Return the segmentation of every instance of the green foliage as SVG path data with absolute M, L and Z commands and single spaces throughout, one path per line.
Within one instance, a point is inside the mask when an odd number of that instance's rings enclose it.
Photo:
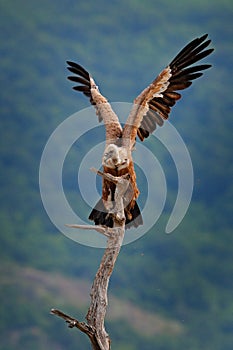
M 171 236 L 163 235 L 165 225 L 175 198 L 177 184 L 174 180 L 174 170 L 162 149 L 151 143 L 164 165 L 170 187 L 169 197 L 164 214 L 156 225 L 145 237 L 123 248 L 111 281 L 110 290 L 117 296 L 153 313 L 175 321 L 183 325 L 184 329 L 182 335 L 160 334 L 149 336 L 136 330 L 125 320 L 110 320 L 107 325 L 115 350 L 132 350 L 143 349 L 172 350 L 181 349 L 230 350 L 233 344 L 232 303 L 233 246 L 232 229 L 232 103 L 231 89 L 232 25 L 233 4 L 231 0 L 193 1 L 182 0 L 178 2 L 145 0 L 95 1 L 82 2 L 73 0 L 53 2 L 47 0 L 37 1 L 0 0 L 1 105 L 0 134 L 0 201 L 1 211 L 0 254 L 1 258 L 0 311 L 1 349 L 89 349 L 88 340 L 78 332 L 67 330 L 62 322 L 49 315 L 50 307 L 62 305 L 72 313 L 85 314 L 84 306 L 77 308 L 66 299 L 66 292 L 58 298 L 56 290 L 47 290 L 38 284 L 34 289 L 29 278 L 20 280 L 17 267 L 24 268 L 31 267 L 52 275 L 58 273 L 74 279 L 84 278 L 92 281 L 103 251 L 78 245 L 58 233 L 47 217 L 41 202 L 38 183 L 38 173 L 40 158 L 46 141 L 57 125 L 74 112 L 88 106 L 88 101 L 82 96 L 72 92 L 70 84 L 66 80 L 66 59 L 73 59 L 81 63 L 93 74 L 103 93 L 111 101 L 131 101 L 160 71 L 186 42 L 208 31 L 216 50 L 208 60 L 213 66 L 200 81 L 194 83 L 174 109 L 171 116 L 171 120 L 183 137 L 191 154 L 194 168 L 195 182 L 193 198 L 190 209 L 182 223 Z M 65 163 L 64 182 L 69 200 L 84 217 L 88 215 L 88 208 L 79 204 L 73 178 L 77 150 L 74 146 Z M 83 153 L 87 143 L 82 140 Z M 96 138 L 90 137 L 90 144 Z

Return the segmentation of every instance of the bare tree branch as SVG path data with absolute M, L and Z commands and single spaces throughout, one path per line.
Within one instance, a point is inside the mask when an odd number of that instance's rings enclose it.
M 120 251 L 124 237 L 125 229 L 125 220 L 123 198 L 126 191 L 129 185 L 129 180 L 127 175 L 120 177 L 115 177 L 109 174 L 103 173 L 95 169 L 91 169 L 99 175 L 108 179 L 116 184 L 115 197 L 116 206 L 116 211 L 113 217 L 114 224 L 112 229 L 101 226 L 84 225 L 68 224 L 69 227 L 80 229 L 88 229 L 95 230 L 108 237 L 107 241 L 107 245 L 98 270 L 95 277 L 90 294 L 91 298 L 91 302 L 86 317 L 87 323 L 81 322 L 74 318 L 63 313 L 64 312 L 52 308 L 51 313 L 64 319 L 68 324 L 70 328 L 76 327 L 77 328 L 88 336 L 91 342 L 92 348 L 95 350 L 111 350 L 111 342 L 108 333 L 106 332 L 104 323 L 108 302 L 108 298 L 107 296 L 109 281 L 115 265 L 116 260 Z
M 94 226 L 95 225 L 86 225 L 70 224 L 66 224 L 65 226 L 72 228 L 88 230 L 94 230 L 108 237 L 110 237 L 110 235 L 111 229 L 110 229 L 107 227 L 102 226 L 98 225 Z

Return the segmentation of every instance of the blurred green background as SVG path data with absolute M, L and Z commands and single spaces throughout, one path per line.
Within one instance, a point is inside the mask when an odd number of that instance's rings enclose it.
M 49 314 L 51 308 L 56 307 L 83 320 L 88 307 L 91 284 L 104 251 L 77 244 L 59 233 L 47 217 L 40 198 L 38 179 L 40 158 L 46 141 L 55 128 L 71 114 L 89 105 L 89 101 L 71 90 L 71 85 L 67 80 L 66 59 L 74 60 L 85 66 L 93 75 L 102 92 L 111 101 L 131 102 L 169 62 L 185 44 L 197 36 L 209 33 L 215 52 L 206 61 L 214 65 L 183 94 L 184 98 L 173 110 L 170 120 L 182 136 L 190 152 L 194 170 L 194 191 L 190 209 L 180 225 L 170 236 L 163 233 L 177 190 L 175 169 L 161 148 L 155 149 L 161 159 L 169 185 L 169 194 L 164 213 L 151 231 L 138 241 L 123 247 L 111 280 L 109 307 L 106 326 L 112 340 L 112 348 L 116 350 L 176 350 L 181 349 L 230 350 L 233 346 L 233 300 L 232 175 L 232 110 L 233 4 L 231 0 L 172 1 L 152 0 L 87 1 L 11 0 L 0 0 L 1 82 L 0 104 L 1 108 L 0 129 L 1 195 L 0 268 L 0 350 L 91 349 L 87 338 L 77 331 L 68 329 L 63 321 Z M 73 173 L 77 166 L 74 161 L 67 164 L 65 180 L 68 194 L 79 210 Z

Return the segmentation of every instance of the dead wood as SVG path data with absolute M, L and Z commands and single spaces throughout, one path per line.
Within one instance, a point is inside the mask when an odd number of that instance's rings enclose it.
M 109 280 L 114 269 L 115 263 L 121 248 L 124 237 L 125 229 L 125 222 L 123 198 L 129 185 L 128 176 L 116 177 L 109 174 L 105 174 L 95 169 L 91 169 L 99 175 L 108 179 L 116 184 L 115 198 L 116 206 L 115 214 L 113 218 L 114 222 L 113 228 L 111 228 L 100 226 L 68 224 L 67 226 L 74 228 L 95 230 L 98 232 L 107 236 L 107 245 L 98 270 L 95 277 L 90 293 L 91 299 L 90 305 L 86 317 L 87 322 L 81 322 L 57 309 L 52 309 L 51 313 L 65 320 L 70 328 L 77 328 L 88 336 L 92 345 L 92 349 L 97 350 L 111 350 L 111 342 L 108 333 L 106 332 L 104 323 L 108 304 L 108 290 Z

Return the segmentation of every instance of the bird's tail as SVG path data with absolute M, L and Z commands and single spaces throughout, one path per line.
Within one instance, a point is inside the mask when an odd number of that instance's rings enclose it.
M 97 225 L 101 225 L 109 227 L 113 227 L 113 214 L 109 212 L 107 212 L 103 202 L 102 198 L 101 198 L 91 212 L 89 216 L 89 219 L 94 221 L 96 226 Z M 138 205 L 136 201 L 134 201 L 134 205 L 129 207 L 129 206 L 125 208 L 125 219 L 126 217 L 125 228 L 127 229 L 133 227 L 138 227 L 138 226 L 143 224 L 142 216 Z

